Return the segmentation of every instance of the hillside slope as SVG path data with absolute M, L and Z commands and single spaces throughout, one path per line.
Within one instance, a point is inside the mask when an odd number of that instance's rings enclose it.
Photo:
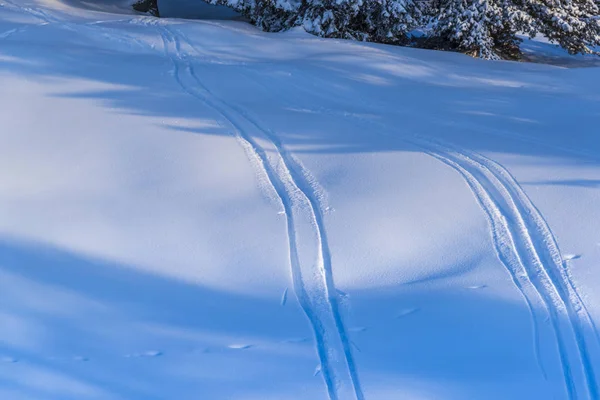
M 0 6 L 0 327 L 0 399 L 371 399 L 597 399 L 600 374 L 600 343 L 595 326 L 600 323 L 600 142 L 600 69 L 485 61 L 454 54 L 317 38 L 298 30 L 270 35 L 241 22 L 158 19 L 136 14 L 120 1 L 3 0 Z M 538 42 L 531 44 L 533 53 L 579 63 Z

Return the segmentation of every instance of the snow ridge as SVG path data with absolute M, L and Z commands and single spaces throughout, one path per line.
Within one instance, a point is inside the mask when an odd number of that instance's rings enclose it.
M 499 258 L 511 276 L 514 283 L 525 298 L 534 324 L 535 345 L 539 364 L 539 325 L 540 316 L 536 315 L 534 304 L 540 301 L 549 317 L 556 339 L 564 381 L 569 399 L 584 398 L 597 399 L 599 395 L 595 371 L 593 367 L 590 347 L 585 323 L 593 327 L 592 319 L 575 288 L 554 236 L 546 221 L 512 175 L 501 165 L 481 155 L 420 138 L 413 142 L 426 152 L 459 172 L 474 194 L 490 222 L 494 242 Z
M 356 365 L 352 352 L 348 333 L 344 323 L 334 282 L 331 258 L 322 209 L 319 205 L 319 197 L 306 177 L 305 172 L 283 145 L 275 133 L 265 128 L 255 119 L 237 106 L 225 103 L 209 90 L 200 79 L 188 55 L 180 50 L 183 37 L 158 20 L 144 19 L 145 23 L 155 25 L 159 30 L 164 44 L 165 54 L 172 62 L 174 78 L 183 91 L 198 99 L 226 120 L 247 152 L 251 153 L 282 203 L 286 217 L 291 272 L 295 294 L 313 329 L 322 373 L 330 400 L 364 399 Z M 315 265 L 300 262 L 299 241 L 306 240 L 296 228 L 298 219 L 309 219 L 314 229 L 312 233 L 316 238 L 318 259 Z M 265 148 L 254 139 L 252 134 L 262 137 L 275 147 L 275 162 L 270 159 Z M 306 207 L 296 207 L 297 202 L 303 203 Z

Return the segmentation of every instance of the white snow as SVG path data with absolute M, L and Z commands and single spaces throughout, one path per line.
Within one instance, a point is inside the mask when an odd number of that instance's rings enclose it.
M 123 1 L 0 0 L 0 399 L 194 399 L 227 400 L 350 399 L 596 399 L 600 377 L 600 293 L 600 138 L 600 71 L 594 58 L 569 56 L 540 41 L 526 44 L 534 59 L 558 65 L 483 61 L 456 54 L 316 38 L 299 29 L 271 35 L 240 21 L 157 19 L 132 12 Z

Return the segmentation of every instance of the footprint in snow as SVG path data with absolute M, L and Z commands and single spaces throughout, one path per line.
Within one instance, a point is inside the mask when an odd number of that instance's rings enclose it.
M 579 259 L 583 256 L 579 254 L 567 254 L 564 256 L 564 260 L 569 261 Z
M 226 347 L 230 348 L 228 349 L 240 350 L 244 350 L 253 347 L 253 345 L 249 344 L 232 344 Z
M 468 286 L 467 289 L 475 290 L 487 288 L 488 286 L 485 284 L 481 285 L 476 285 Z
M 0 362 L 5 363 L 16 363 L 19 361 L 15 358 L 11 357 L 0 357 Z
M 73 361 L 81 362 L 85 362 L 89 361 L 89 358 L 82 356 L 75 356 L 74 358 L 73 356 Z
M 137 353 L 131 354 L 124 356 L 127 358 L 139 358 L 156 357 L 161 356 L 163 353 L 161 351 L 155 350 L 149 350 L 151 351 L 146 351 L 141 353 Z
M 398 313 L 396 314 L 395 318 L 397 319 L 402 318 L 415 313 L 419 311 L 420 309 L 416 307 L 412 308 L 409 308 L 402 310 Z
M 321 371 L 321 365 L 317 365 L 314 371 L 313 376 L 317 376 Z

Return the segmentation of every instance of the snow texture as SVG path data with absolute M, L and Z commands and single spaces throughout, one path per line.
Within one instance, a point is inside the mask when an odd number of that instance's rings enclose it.
M 484 61 L 458 54 L 317 37 L 300 28 L 269 34 L 243 21 L 159 19 L 135 13 L 124 0 L 0 0 L 0 399 L 206 399 L 217 400 L 598 399 L 600 376 L 600 269 L 600 139 L 600 69 L 596 59 L 585 55 L 572 56 L 545 40 L 524 38 L 522 48 L 529 63 Z M 339 2 L 325 7 L 352 7 L 359 3 Z

